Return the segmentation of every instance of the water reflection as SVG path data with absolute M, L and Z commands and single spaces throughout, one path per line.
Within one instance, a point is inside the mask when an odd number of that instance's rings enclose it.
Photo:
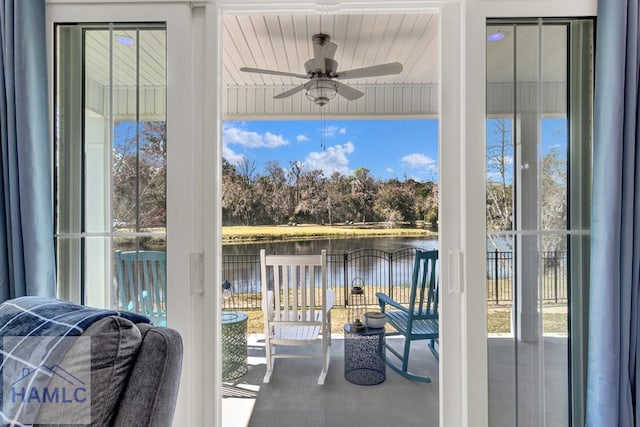
M 258 255 L 260 250 L 264 248 L 268 253 L 285 254 L 318 254 L 322 249 L 326 249 L 328 254 L 338 254 L 360 249 L 376 249 L 388 252 L 392 252 L 407 247 L 413 247 L 425 249 L 437 249 L 437 239 L 430 239 L 411 237 L 363 237 L 359 238 L 347 238 L 319 239 L 298 241 L 266 242 L 231 244 L 223 244 L 222 255 Z
M 346 292 L 352 282 L 356 279 L 364 283 L 368 299 L 372 302 L 376 301 L 374 293 L 380 291 L 389 294 L 397 293 L 398 299 L 404 300 L 410 283 L 414 256 L 414 248 L 429 250 L 437 249 L 437 240 L 411 237 L 373 237 L 369 238 L 335 239 L 324 239 L 300 241 L 268 242 L 223 245 L 223 263 L 222 267 L 223 279 L 232 282 L 235 294 L 253 294 L 261 292 L 259 251 L 264 248 L 268 253 L 281 254 L 318 254 L 323 249 L 327 250 L 329 287 L 342 290 L 341 294 Z M 245 299 L 246 308 L 259 307 L 259 299 L 253 300 Z

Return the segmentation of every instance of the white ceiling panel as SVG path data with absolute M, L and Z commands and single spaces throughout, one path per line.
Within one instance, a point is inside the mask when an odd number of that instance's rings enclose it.
M 312 37 L 319 33 L 327 34 L 337 46 L 334 58 L 337 62 L 337 72 L 397 61 L 404 65 L 401 73 L 393 75 L 341 80 L 346 84 L 364 92 L 364 97 L 350 102 L 338 96 L 321 109 L 328 118 L 334 116 L 357 118 L 386 117 L 437 117 L 438 101 L 439 43 L 438 16 L 433 14 L 347 15 L 246 15 L 224 15 L 222 30 L 223 117 L 227 119 L 316 118 L 321 110 L 300 91 L 289 98 L 277 99 L 272 98 L 309 80 L 297 77 L 241 72 L 241 66 L 306 75 L 304 63 L 313 57 Z M 566 26 L 559 24 L 543 26 L 541 34 L 537 25 L 515 27 L 511 25 L 491 26 L 488 32 L 502 31 L 506 37 L 496 42 L 487 42 L 488 109 L 490 114 L 500 114 L 510 100 L 501 98 L 515 92 L 506 89 L 516 81 L 524 85 L 543 81 L 547 90 L 563 91 L 566 86 Z M 138 32 L 124 28 L 116 29 L 113 40 L 109 40 L 108 28 L 96 28 L 86 32 L 86 76 L 93 91 L 101 92 L 112 84 L 125 89 L 129 98 L 137 83 L 148 92 L 154 88 L 159 92 L 153 99 L 163 99 L 165 84 L 166 45 L 164 32 L 145 28 Z M 91 96 L 99 107 L 103 105 L 104 94 L 98 93 Z M 127 36 L 136 42 L 128 44 L 118 41 L 118 36 Z M 551 97 L 561 102 L 565 95 L 557 93 Z M 136 53 L 139 44 L 139 69 L 136 71 Z M 550 110 L 562 115 L 561 106 Z M 542 57 L 537 47 L 542 40 Z M 158 110 L 158 103 L 154 102 L 154 115 Z M 113 48 L 113 58 L 109 54 L 110 43 Z M 116 112 L 126 116 L 129 111 Z M 517 52 L 517 62 L 514 66 L 514 56 Z
M 377 96 L 377 99 L 352 101 L 332 100 L 323 110 L 328 114 L 347 114 L 357 117 L 368 117 L 397 110 L 398 99 L 406 99 L 409 104 L 397 112 L 401 115 L 432 116 L 437 113 L 433 107 L 437 105 L 437 92 L 434 88 L 438 81 L 437 16 L 412 14 L 411 15 L 228 15 L 223 18 L 223 80 L 227 96 L 242 94 L 247 98 L 242 101 L 226 99 L 224 103 L 227 118 L 242 118 L 246 113 L 248 117 L 261 118 L 277 117 L 282 114 L 292 116 L 317 116 L 319 109 L 313 105 L 296 113 L 292 107 L 309 103 L 302 91 L 291 97 L 295 99 L 271 99 L 276 95 L 308 81 L 293 77 L 241 72 L 241 66 L 306 75 L 304 63 L 313 57 L 312 36 L 319 33 L 327 34 L 336 46 L 337 72 L 397 61 L 403 64 L 403 71 L 396 75 L 349 79 L 341 81 L 364 92 L 366 96 Z M 376 112 L 376 105 L 384 105 L 384 111 Z M 416 95 L 409 97 L 405 96 L 408 90 Z M 389 90 L 379 90 L 383 86 L 391 86 Z M 385 101 L 384 93 L 389 93 L 389 99 Z M 424 93 L 425 99 L 416 99 Z

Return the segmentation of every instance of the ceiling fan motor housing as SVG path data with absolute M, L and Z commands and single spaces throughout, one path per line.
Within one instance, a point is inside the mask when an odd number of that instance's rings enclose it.
M 316 60 L 314 59 L 307 60 L 304 65 L 308 78 L 319 77 L 328 77 L 330 78 L 335 77 L 335 71 L 337 68 L 337 63 L 334 59 L 328 58 L 324 58 L 324 65 L 326 72 L 324 72 L 320 69 L 316 67 Z
M 319 33 L 312 36 L 312 42 L 315 43 L 320 44 L 318 45 L 323 46 L 328 40 L 329 42 L 330 37 L 329 35 L 321 33 Z

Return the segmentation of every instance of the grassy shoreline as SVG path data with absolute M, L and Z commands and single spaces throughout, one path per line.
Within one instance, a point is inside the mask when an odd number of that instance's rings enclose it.
M 303 240 L 331 238 L 390 237 L 422 237 L 437 238 L 437 232 L 418 227 L 396 228 L 385 228 L 380 224 L 321 225 L 313 225 L 302 224 L 294 226 L 283 225 L 273 226 L 223 226 L 223 243 L 235 243 L 265 241 L 292 240 Z
M 489 309 L 487 312 L 487 331 L 489 335 L 498 334 L 511 334 L 511 309 Z M 558 312 L 545 312 L 543 318 L 544 333 L 549 334 L 568 334 L 568 316 L 566 310 Z M 264 333 L 263 312 L 258 309 L 240 310 L 248 315 L 247 333 L 254 334 L 259 334 Z M 343 307 L 335 307 L 331 310 L 332 330 L 333 333 L 343 333 L 343 327 L 349 320 L 347 317 L 347 309 Z M 371 310 L 376 310 L 376 307 L 372 307 Z M 388 324 L 387 329 L 391 330 Z

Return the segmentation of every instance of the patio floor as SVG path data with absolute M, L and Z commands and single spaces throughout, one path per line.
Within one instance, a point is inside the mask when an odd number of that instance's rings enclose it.
M 318 427 L 439 426 L 439 394 L 438 364 L 424 342 L 413 343 L 411 360 L 416 362 L 410 368 L 417 373 L 430 376 L 432 381 L 428 384 L 418 383 L 405 379 L 387 367 L 385 381 L 379 385 L 369 386 L 354 385 L 344 379 L 344 359 L 343 337 L 337 334 L 332 340 L 331 364 L 323 387 L 317 384 L 321 361 L 312 359 L 277 359 L 270 384 L 262 384 L 265 371 L 264 341 L 261 335 L 250 335 L 248 339 L 249 373 L 234 381 L 223 384 L 222 418 L 224 427 Z M 489 338 L 489 354 L 490 426 L 513 426 L 516 412 L 514 406 L 515 387 L 513 363 L 513 338 Z M 567 417 L 566 338 L 544 337 L 545 390 L 543 394 L 545 402 L 545 421 L 548 426 L 565 426 Z M 541 366 L 537 358 L 539 346 L 535 344 L 518 344 L 519 384 L 519 423 L 535 422 L 535 412 L 540 406 L 531 407 L 530 403 L 537 399 L 523 399 L 525 392 L 540 395 L 540 391 L 531 389 L 531 380 L 535 381 L 538 371 L 529 367 Z M 387 341 L 398 346 L 402 346 L 402 339 L 388 336 Z
M 266 369 L 264 353 L 264 341 L 261 335 L 252 335 L 248 338 L 249 372 L 234 383 L 223 383 L 223 407 L 223 427 L 259 427 L 366 426 L 435 426 L 438 422 L 438 366 L 424 342 L 417 343 L 412 350 L 412 357 L 422 361 L 415 372 L 429 375 L 433 381 L 429 384 L 417 383 L 407 380 L 390 369 L 386 368 L 386 380 L 379 385 L 369 386 L 354 385 L 344 379 L 343 340 L 341 335 L 333 336 L 330 368 L 323 386 L 317 384 L 320 367 L 320 359 L 280 359 L 276 361 L 270 384 L 263 384 L 262 380 Z M 402 342 L 397 338 L 386 338 L 391 342 Z

